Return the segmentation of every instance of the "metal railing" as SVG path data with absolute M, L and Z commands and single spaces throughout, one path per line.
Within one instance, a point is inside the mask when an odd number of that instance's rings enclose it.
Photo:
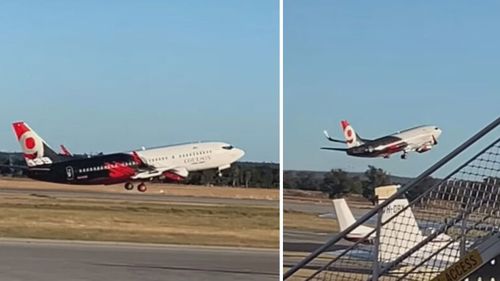
M 311 273 L 305 280 L 371 280 L 373 276 L 360 268 L 372 268 L 377 274 L 374 279 L 387 280 L 426 280 L 437 274 L 443 268 L 455 261 L 491 231 L 499 223 L 497 202 L 500 182 L 500 138 L 497 137 L 494 141 L 458 167 L 446 177 L 440 180 L 415 199 L 410 204 L 382 223 L 386 235 L 385 244 L 368 247 L 364 244 L 378 229 L 375 229 L 361 240 L 336 253 L 328 253 L 329 249 L 362 224 L 373 218 L 396 199 L 409 192 L 418 192 L 421 185 L 426 179 L 479 140 L 493 132 L 500 123 L 500 118 L 498 118 L 413 180 L 359 219 L 354 224 L 335 236 L 287 271 L 284 275 L 284 279 L 288 279 L 316 259 L 316 264 L 320 263 L 319 269 Z M 387 237 L 387 233 L 407 233 L 412 227 L 403 223 L 390 223 L 394 220 L 401 222 L 410 207 L 419 222 L 433 226 L 429 235 L 406 235 L 414 240 L 395 241 L 396 237 Z M 360 259 L 360 253 L 371 256 L 371 260 L 379 260 L 379 264 L 370 264 L 368 260 Z M 384 255 L 394 257 L 390 260 L 380 260 Z

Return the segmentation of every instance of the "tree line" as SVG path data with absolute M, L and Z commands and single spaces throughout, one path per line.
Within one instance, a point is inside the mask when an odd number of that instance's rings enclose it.
M 372 166 L 368 166 L 368 169 L 363 173 L 350 173 L 340 169 L 333 169 L 328 172 L 298 171 L 285 171 L 284 175 L 283 184 L 285 189 L 296 189 L 316 191 L 320 191 L 328 194 L 330 198 L 338 198 L 350 194 L 359 194 L 371 201 L 374 201 L 374 189 L 379 186 L 394 184 L 399 184 L 403 185 L 410 181 L 410 178 L 394 177 L 382 169 Z M 439 181 L 429 176 L 407 194 L 408 199 L 412 200 Z

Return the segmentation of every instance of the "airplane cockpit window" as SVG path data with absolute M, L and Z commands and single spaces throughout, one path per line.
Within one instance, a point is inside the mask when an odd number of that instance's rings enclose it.
M 221 148 L 228 150 L 234 149 L 233 148 L 233 146 L 231 145 L 226 145 L 228 146 L 224 146 Z

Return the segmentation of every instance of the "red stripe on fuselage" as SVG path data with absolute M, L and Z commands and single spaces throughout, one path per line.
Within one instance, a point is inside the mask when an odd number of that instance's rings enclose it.
M 115 180 L 120 179 L 130 179 L 136 172 L 134 169 L 122 163 L 115 163 L 111 164 L 109 163 L 105 163 L 105 167 L 108 167 L 109 175 L 109 177 Z
M 408 145 L 405 143 L 395 143 L 397 144 L 393 144 L 386 148 L 385 148 L 383 153 L 388 153 L 390 154 L 402 151 Z

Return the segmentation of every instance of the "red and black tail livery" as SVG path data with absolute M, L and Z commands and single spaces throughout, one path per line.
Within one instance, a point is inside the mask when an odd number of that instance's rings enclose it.
M 359 146 L 363 144 L 364 144 L 364 140 L 361 138 L 359 136 L 351 126 L 347 120 L 341 120 L 341 125 L 346 142 L 348 148 Z
M 62 157 L 50 148 L 45 141 L 24 122 L 14 122 L 12 125 L 17 138 L 23 151 L 24 157 L 27 164 L 30 167 L 42 165 L 51 164 L 62 160 Z

